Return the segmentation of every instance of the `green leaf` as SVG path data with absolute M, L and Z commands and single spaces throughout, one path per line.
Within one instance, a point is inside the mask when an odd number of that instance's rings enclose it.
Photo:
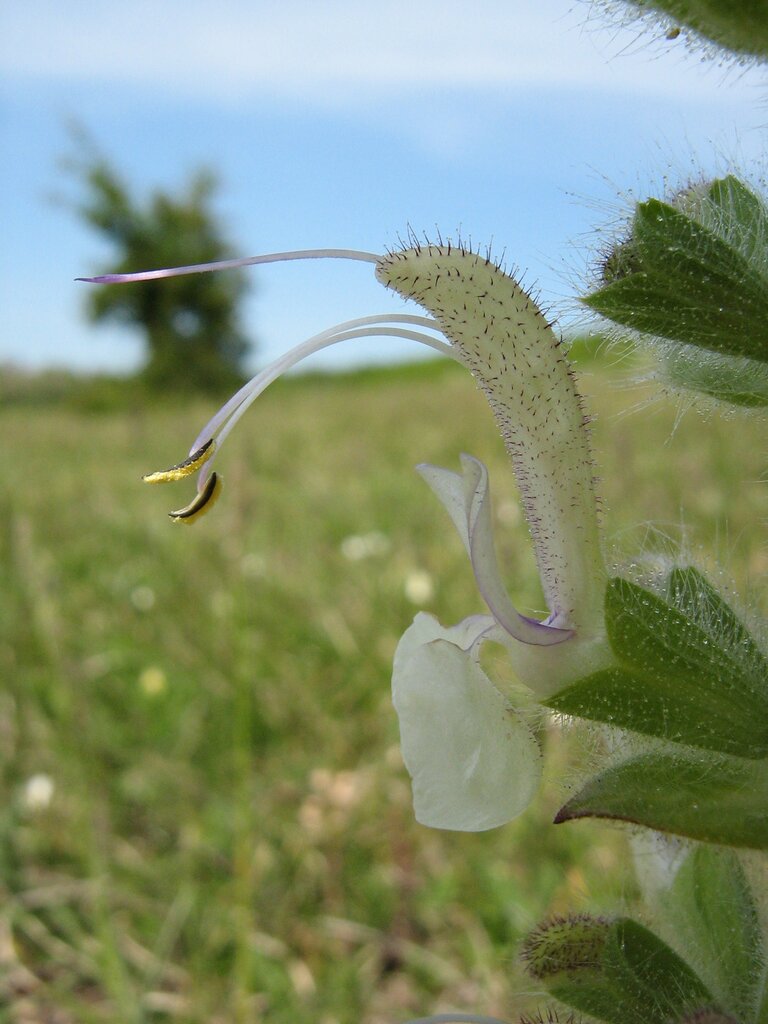
M 729 1014 L 715 1008 L 707 1007 L 706 1008 L 695 1010 L 676 1021 L 675 1024 L 741 1024 Z
M 688 960 L 706 982 L 722 1006 L 741 1019 L 749 1019 L 753 1013 L 760 989 L 760 967 L 764 960 L 763 940 L 754 897 L 738 857 L 734 851 L 696 845 L 675 875 L 672 884 L 660 894 L 663 915 L 677 941 L 678 948 L 684 949 Z
M 653 198 L 637 206 L 629 239 L 617 245 L 615 252 L 625 254 L 621 259 L 608 257 L 604 266 L 606 285 L 584 299 L 585 304 L 618 323 L 655 336 L 733 356 L 742 356 L 763 362 L 768 361 L 768 275 L 766 271 L 765 236 L 757 240 L 754 222 L 745 226 L 741 218 L 752 216 L 743 185 L 740 190 L 727 178 L 712 184 L 706 200 L 684 193 L 678 203 L 696 212 L 697 216 Z M 709 204 L 706 217 L 700 212 Z M 753 196 L 763 210 L 762 202 Z
M 725 650 L 739 654 L 750 671 L 761 677 L 768 671 L 768 662 L 756 644 L 747 627 L 731 606 L 727 603 L 702 572 L 693 566 L 674 566 L 667 577 L 667 593 L 670 603 L 699 627 Z
M 578 1010 L 596 1016 L 610 1024 L 665 1024 L 699 1008 L 712 1005 L 713 997 L 691 968 L 668 946 L 645 927 L 626 917 L 611 921 L 580 916 L 546 924 L 530 935 L 522 952 L 528 971 L 535 980 L 543 984 L 552 996 Z
M 690 390 L 722 402 L 750 409 L 765 408 L 768 404 L 768 364 L 744 357 L 731 356 L 683 345 L 671 343 L 660 355 L 660 374 L 672 387 Z
M 672 386 L 698 392 L 719 401 L 750 408 L 765 407 L 768 403 L 768 365 L 759 359 L 732 354 L 733 339 L 724 341 L 726 350 L 711 350 L 705 337 L 690 345 L 684 324 L 681 329 L 677 321 L 683 314 L 678 293 L 682 286 L 674 272 L 654 263 L 654 253 L 665 245 L 651 229 L 643 235 L 643 203 L 629 237 L 615 244 L 604 258 L 601 269 L 604 285 L 618 285 L 608 296 L 641 299 L 653 317 L 668 317 L 669 308 L 675 311 L 676 327 L 668 329 L 654 322 L 653 329 L 666 338 L 667 344 L 659 347 L 660 373 Z M 735 269 L 746 265 L 761 294 L 768 279 L 768 209 L 762 197 L 732 175 L 683 189 L 667 204 L 657 204 L 652 209 L 665 211 L 664 233 L 668 233 L 670 251 L 666 257 L 674 262 L 692 240 L 687 241 L 678 226 L 688 224 L 699 239 L 710 237 L 716 240 L 736 257 Z M 728 308 L 707 311 L 705 302 L 704 334 Z M 691 269 L 691 274 L 708 293 L 710 287 L 704 270 Z M 643 326 L 625 315 L 615 309 L 612 318 L 636 327 Z M 732 312 L 739 322 L 734 328 L 745 332 L 744 309 L 738 308 Z M 659 291 L 664 292 L 667 311 L 653 307 Z M 666 215 L 670 210 L 678 218 L 673 225 Z M 750 354 L 755 338 L 746 338 Z M 697 292 L 688 288 L 689 298 Z M 595 294 L 606 297 L 605 289 Z
M 590 719 L 670 741 L 747 758 L 768 757 L 768 664 L 738 617 L 697 569 L 674 569 L 669 578 L 667 600 L 638 585 L 620 578 L 611 579 L 606 591 L 605 617 L 607 634 L 618 665 L 583 678 L 544 703 L 560 713 Z
M 768 262 L 768 208 L 760 195 L 752 191 L 733 174 L 711 182 L 706 194 L 706 200 L 697 204 L 692 212 L 699 221 L 739 251 L 747 261 L 762 264 L 763 273 Z
M 640 755 L 608 768 L 590 779 L 583 788 L 562 807 L 555 818 L 555 823 L 586 817 L 617 819 L 705 842 L 743 848 L 768 849 L 768 762 L 749 760 L 710 753 L 700 753 L 682 748 L 677 753 L 661 752 Z
M 738 54 L 766 59 L 768 55 L 768 8 L 762 0 L 629 0 L 641 10 L 656 10 L 665 13 L 679 25 L 693 30 L 704 38 Z

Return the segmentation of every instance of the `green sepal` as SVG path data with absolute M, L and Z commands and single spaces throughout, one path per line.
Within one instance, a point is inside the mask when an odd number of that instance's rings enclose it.
M 692 190 L 678 197 L 677 206 L 653 198 L 637 205 L 629 239 L 619 244 L 606 260 L 604 270 L 605 285 L 583 299 L 586 305 L 617 323 L 654 336 L 732 356 L 742 356 L 762 362 L 768 361 L 768 292 L 764 235 L 759 258 L 748 258 L 754 225 L 743 224 L 740 217 L 749 215 L 749 202 L 724 178 L 725 184 L 712 183 L 705 196 Z M 762 200 L 749 194 L 764 212 Z
M 759 971 L 764 961 L 763 937 L 754 897 L 738 856 L 734 851 L 698 845 L 693 848 L 675 874 L 671 885 L 658 893 L 658 901 L 669 935 L 674 936 L 678 948 L 685 950 L 688 961 L 705 981 L 723 1008 L 744 1020 L 750 1020 L 767 979 Z
M 620 820 L 705 842 L 741 848 L 768 850 L 768 763 L 681 748 L 678 753 L 659 752 L 640 755 L 608 768 L 594 776 L 560 810 L 554 820 L 559 823 L 578 818 L 593 817 Z
M 577 1010 L 593 1015 L 610 1024 L 666 1024 L 696 1010 L 713 1004 L 711 993 L 690 967 L 668 946 L 647 928 L 628 918 L 609 920 L 579 916 L 546 924 L 531 934 L 525 944 L 523 954 L 529 974 L 554 997 Z
M 666 599 L 621 577 L 610 580 L 606 591 L 605 620 L 608 637 L 617 664 L 581 679 L 543 703 L 561 713 L 600 722 L 669 741 L 746 758 L 768 757 L 768 663 L 738 617 L 699 571 L 688 567 L 675 569 L 668 576 Z

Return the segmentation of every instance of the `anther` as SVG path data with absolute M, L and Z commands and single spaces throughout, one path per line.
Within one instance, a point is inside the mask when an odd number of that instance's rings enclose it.
M 177 481 L 193 474 L 213 455 L 215 448 L 215 441 L 211 438 L 180 463 L 162 471 L 157 471 L 143 476 L 143 481 L 151 484 Z
M 221 480 L 214 471 L 208 479 L 202 491 L 198 492 L 192 502 L 183 508 L 169 512 L 169 517 L 175 522 L 190 523 L 209 510 L 220 496 L 223 484 Z

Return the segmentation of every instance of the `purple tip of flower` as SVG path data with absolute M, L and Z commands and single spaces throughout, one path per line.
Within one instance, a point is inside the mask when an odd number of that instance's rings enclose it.
M 117 284 L 141 282 L 214 271 L 234 269 L 260 264 L 285 261 L 323 258 L 357 260 L 365 262 L 378 263 L 381 258 L 379 255 L 363 251 L 342 249 L 321 249 L 283 252 L 200 264 L 123 274 L 110 274 L 91 277 L 78 277 L 76 281 L 98 284 Z
M 554 626 L 553 621 L 557 619 L 557 613 L 553 613 L 546 620 L 542 621 L 522 614 L 519 618 L 542 632 L 539 634 L 542 638 L 546 637 L 545 643 L 558 643 L 572 638 L 575 634 L 575 630 L 567 627 Z
M 122 283 L 125 275 L 109 274 L 92 277 L 78 277 L 74 279 L 76 282 L 80 282 L 98 284 L 105 284 Z

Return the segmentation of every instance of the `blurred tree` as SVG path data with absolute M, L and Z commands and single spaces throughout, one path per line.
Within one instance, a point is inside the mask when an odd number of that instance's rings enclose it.
M 243 361 L 249 346 L 240 324 L 239 305 L 249 286 L 246 275 L 240 270 L 217 274 L 195 275 L 137 284 L 92 287 L 87 296 L 87 312 L 92 321 L 111 320 L 139 327 L 147 340 L 147 361 L 140 375 L 151 388 L 218 391 L 236 386 L 244 380 Z M 114 244 L 118 254 L 100 273 L 118 273 L 227 259 L 236 255 L 225 240 L 210 203 L 217 183 L 210 171 L 196 172 L 185 191 L 176 196 L 157 189 L 144 204 L 134 197 L 111 165 L 91 149 L 86 158 L 68 164 L 86 188 L 84 200 L 74 203 L 76 212 Z

